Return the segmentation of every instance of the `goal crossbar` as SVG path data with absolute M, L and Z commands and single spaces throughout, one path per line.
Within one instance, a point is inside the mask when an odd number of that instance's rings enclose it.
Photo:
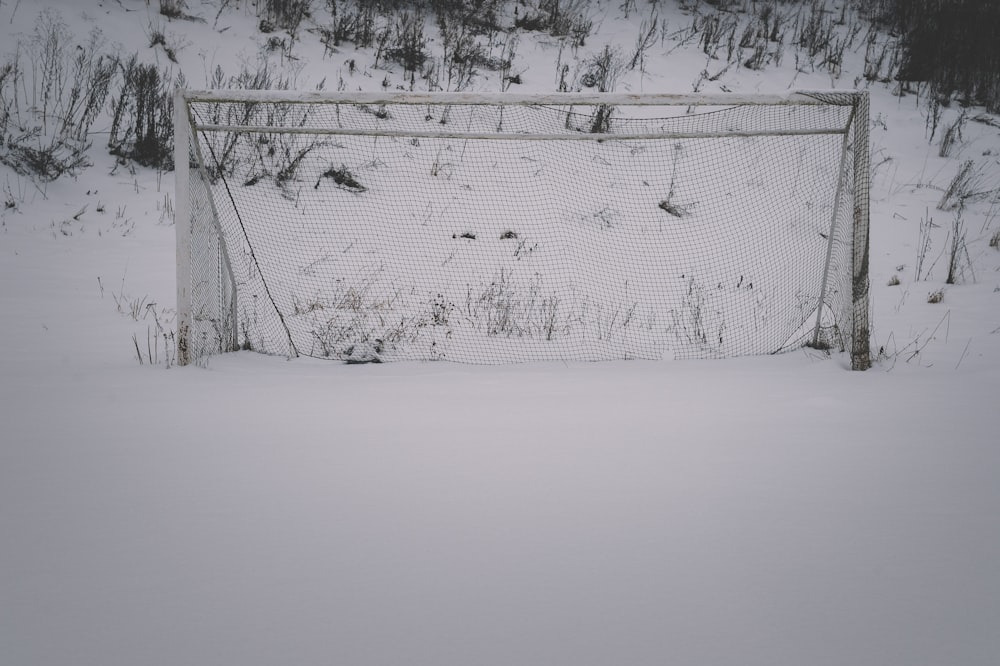
M 240 127 L 229 125 L 205 124 L 196 126 L 196 130 L 204 132 L 230 132 L 234 134 L 300 134 L 354 136 L 376 136 L 402 138 L 438 138 L 484 140 L 531 141 L 588 141 L 692 139 L 735 137 L 786 136 L 799 136 L 845 134 L 848 128 L 828 128 L 809 130 L 748 131 L 736 130 L 717 132 L 671 132 L 614 134 L 597 132 L 583 133 L 539 134 L 503 132 L 499 133 L 430 131 L 409 130 L 405 131 L 336 129 L 330 128 L 277 128 L 265 126 L 246 126 Z
M 744 94 L 722 93 L 715 94 L 615 93 L 575 93 L 533 94 L 457 92 L 353 92 L 305 91 L 291 93 L 283 90 L 182 90 L 177 92 L 187 102 L 223 103 L 228 102 L 301 104 L 474 105 L 498 106 L 537 105 L 614 105 L 680 107 L 698 107 L 711 106 L 724 107 L 744 105 L 769 106 L 795 105 L 852 106 L 855 91 L 797 91 L 786 94 Z

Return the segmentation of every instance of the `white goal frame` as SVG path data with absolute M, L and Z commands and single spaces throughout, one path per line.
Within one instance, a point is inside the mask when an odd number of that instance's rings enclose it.
M 653 135 L 630 135 L 626 138 L 682 139 L 819 134 L 844 134 L 843 160 L 837 182 L 836 202 L 839 207 L 842 189 L 849 188 L 853 195 L 850 265 L 851 300 L 853 312 L 849 351 L 853 370 L 865 370 L 871 366 L 869 316 L 869 198 L 870 176 L 869 131 L 869 97 L 867 91 L 800 91 L 782 95 L 746 94 L 659 94 L 571 93 L 524 95 L 505 93 L 344 93 L 232 90 L 178 90 L 174 96 L 176 205 L 177 328 L 178 364 L 183 366 L 198 359 L 191 349 L 192 314 L 192 212 L 190 206 L 190 180 L 204 163 L 194 138 L 200 131 L 228 131 L 240 133 L 302 133 L 324 135 L 372 134 L 366 131 L 331 127 L 276 127 L 197 124 L 189 106 L 193 103 L 241 103 L 406 105 L 550 105 L 562 107 L 574 105 L 634 105 L 699 107 L 817 105 L 850 107 L 850 119 L 845 127 L 808 129 L 735 129 L 731 131 L 660 133 Z M 389 130 L 377 135 L 436 138 L 570 140 L 576 138 L 568 135 L 458 132 L 451 134 L 446 130 L 393 132 Z M 841 212 L 835 209 L 831 222 L 830 237 L 812 344 L 820 345 L 821 314 L 830 274 L 834 232 Z M 235 320 L 236 287 L 233 282 L 231 299 L 234 310 L 232 330 L 224 332 L 223 351 L 239 349 Z M 589 133 L 577 138 L 591 141 L 621 137 Z M 227 254 L 221 250 L 220 271 L 232 273 Z M 853 158 L 850 169 L 844 169 L 849 149 Z

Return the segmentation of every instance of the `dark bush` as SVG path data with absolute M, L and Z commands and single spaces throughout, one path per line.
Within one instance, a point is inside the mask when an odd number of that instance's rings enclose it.
M 358 48 L 370 48 L 376 40 L 376 7 L 374 3 L 359 3 L 353 7 L 345 3 L 338 7 L 334 4 L 331 5 L 331 21 L 327 26 L 319 28 L 322 42 L 326 50 L 325 55 L 333 52 L 335 48 L 345 41 L 353 42 Z
M 457 21 L 476 34 L 485 34 L 502 30 L 500 17 L 505 0 L 431 0 L 431 8 L 439 22 L 445 20 Z
M 179 18 L 183 17 L 183 12 L 186 4 L 185 0 L 160 0 L 160 14 L 169 18 Z
M 318 188 L 323 177 L 331 178 L 338 187 L 356 193 L 363 193 L 368 189 L 357 181 L 354 175 L 350 172 L 346 166 L 342 165 L 339 168 L 331 167 L 322 173 L 320 178 L 315 187 Z
M 574 46 L 582 46 L 592 30 L 593 22 L 588 15 L 590 3 L 585 0 L 539 0 L 537 11 L 526 8 L 515 18 L 515 27 L 522 30 L 547 32 L 555 37 L 569 37 Z
M 173 169 L 172 145 L 173 141 L 173 124 L 172 81 L 169 72 L 160 72 L 153 64 L 139 64 L 134 54 L 122 67 L 122 82 L 119 94 L 113 105 L 113 114 L 108 143 L 109 152 L 124 159 L 130 159 L 144 166 L 166 169 Z
M 423 65 L 429 55 L 425 50 L 427 40 L 424 34 L 424 20 L 422 15 L 418 13 L 403 12 L 397 19 L 391 42 L 386 51 L 386 55 L 403 66 L 406 71 L 415 71 Z
M 303 19 L 310 15 L 313 0 L 265 0 L 258 4 L 258 16 L 262 18 L 260 25 L 262 30 L 265 24 L 283 29 L 292 34 L 296 32 Z
M 994 113 L 1000 111 L 1000 3 L 995 0 L 876 0 L 871 16 L 890 30 L 898 31 L 902 37 L 904 55 L 898 78 L 903 81 L 927 82 L 933 94 L 945 101 L 957 97 L 965 104 L 982 104 Z

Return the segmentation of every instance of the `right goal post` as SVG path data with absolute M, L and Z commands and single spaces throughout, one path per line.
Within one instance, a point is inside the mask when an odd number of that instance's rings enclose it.
M 438 359 L 477 363 L 559 360 L 710 358 L 776 353 L 805 345 L 847 352 L 854 370 L 870 367 L 868 94 L 851 91 L 798 92 L 786 95 L 371 93 L 296 93 L 285 91 L 180 91 L 175 96 L 178 358 L 181 365 L 234 349 L 358 362 Z

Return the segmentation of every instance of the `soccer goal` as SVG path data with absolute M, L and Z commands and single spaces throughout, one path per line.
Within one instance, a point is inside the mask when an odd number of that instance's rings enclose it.
M 853 369 L 869 368 L 868 239 L 869 191 L 868 98 L 865 92 L 800 92 L 780 96 L 723 94 L 703 95 L 388 93 L 306 93 L 180 90 L 175 98 L 179 363 L 237 349 L 356 362 L 436 359 L 489 364 L 536 360 L 711 358 L 778 353 L 805 345 L 849 352 Z

